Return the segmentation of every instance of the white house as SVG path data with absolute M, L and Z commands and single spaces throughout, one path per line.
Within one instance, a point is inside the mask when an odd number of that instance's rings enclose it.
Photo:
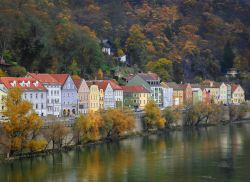
M 7 90 L 13 88 L 19 88 L 23 91 L 22 95 L 22 99 L 29 101 L 33 106 L 34 111 L 40 116 L 45 116 L 48 114 L 47 111 L 47 100 L 46 102 L 47 95 L 47 91 L 45 87 L 37 80 L 33 78 L 19 77 L 20 78 L 14 77 L 2 77 L 1 79 L 0 77 L 0 82 Z
M 46 88 L 48 92 L 47 97 L 47 114 L 50 115 L 60 116 L 62 114 L 61 111 L 61 87 L 60 83 L 49 74 L 43 73 L 44 74 L 38 73 L 28 73 L 26 77 L 31 77 L 37 80 L 42 83 L 42 85 Z
M 173 88 L 171 88 L 164 82 L 161 83 L 162 88 L 163 104 L 164 109 L 165 107 L 169 107 L 173 106 Z

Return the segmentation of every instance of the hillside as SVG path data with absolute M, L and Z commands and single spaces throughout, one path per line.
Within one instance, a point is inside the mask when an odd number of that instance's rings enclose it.
M 112 70 L 118 65 L 114 59 L 102 54 L 99 40 L 108 39 L 112 42 L 113 51 L 117 54 L 124 52 L 128 55 L 130 66 L 137 65 L 139 70 L 149 70 L 157 72 L 164 80 L 187 81 L 206 79 L 214 79 L 219 81 L 227 70 L 233 67 L 241 72 L 239 80 L 248 83 L 249 78 L 250 42 L 250 5 L 249 1 L 229 0 L 124 0 L 119 1 L 115 0 L 11 0 L 2 0 L 0 4 L 0 53 L 8 63 L 15 65 L 11 70 L 11 74 L 16 75 L 22 74 L 26 71 L 55 72 L 69 72 L 91 77 L 95 76 L 98 69 L 102 69 L 105 75 L 111 76 Z

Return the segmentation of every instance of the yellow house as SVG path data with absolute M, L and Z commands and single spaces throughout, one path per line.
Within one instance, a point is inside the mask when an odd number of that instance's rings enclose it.
M 131 108 L 140 109 L 144 109 L 145 105 L 149 102 L 150 98 L 150 91 L 145 88 L 144 86 L 138 85 L 136 86 L 122 86 L 123 93 L 124 99 L 124 105 Z
M 99 91 L 99 108 L 102 109 L 104 108 L 104 91 L 105 90 L 101 89 Z
M 232 93 L 232 103 L 235 104 L 241 104 L 241 103 L 245 102 L 245 93 L 243 89 L 240 85 L 234 84 L 231 85 Z
M 89 95 L 89 111 L 98 111 L 100 107 L 100 93 L 98 87 L 95 83 L 89 82 L 87 82 L 87 83 L 89 87 L 90 92 Z

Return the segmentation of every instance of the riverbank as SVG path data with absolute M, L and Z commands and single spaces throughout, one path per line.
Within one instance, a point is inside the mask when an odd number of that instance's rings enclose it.
M 184 115 L 187 113 L 182 113 L 183 116 L 179 119 L 179 122 L 176 122 L 175 125 L 169 124 L 165 126 L 169 127 L 161 129 L 156 126 L 149 128 L 144 126 L 143 117 L 135 119 L 135 124 L 133 129 L 131 128 L 134 132 L 126 132 L 116 135 L 116 137 L 108 134 L 111 130 L 105 135 L 101 134 L 99 137 L 102 139 L 97 140 L 93 138 L 89 138 L 88 140 L 80 140 L 80 135 L 78 134 L 77 141 L 74 132 L 78 132 L 80 131 L 72 129 L 68 130 L 63 124 L 59 123 L 50 126 L 53 128 L 44 129 L 43 136 L 40 137 L 47 137 L 48 143 L 46 147 L 42 148 L 43 150 L 28 152 L 28 150 L 22 151 L 8 158 L 7 155 L 1 157 L 1 161 L 10 161 L 29 158 L 33 158 L 39 156 L 44 156 L 55 153 L 61 152 L 65 152 L 79 148 L 89 147 L 88 146 L 104 144 L 112 142 L 118 142 L 125 139 L 133 137 L 154 135 L 167 133 L 173 131 L 178 131 L 189 130 L 195 128 L 200 128 L 213 126 L 224 125 L 231 123 L 241 123 L 235 119 L 234 122 L 229 122 L 231 121 L 229 115 L 230 115 L 228 107 L 222 107 L 223 110 L 221 119 L 216 121 L 215 123 L 206 121 L 208 119 L 203 118 L 205 121 L 201 122 L 197 125 L 192 123 L 188 125 L 184 120 Z M 59 146 L 57 143 L 54 148 L 55 141 L 52 137 L 57 136 L 53 133 L 58 131 L 65 132 L 66 128 L 66 133 L 57 139 L 61 140 Z M 246 113 L 245 118 L 241 122 L 246 122 L 250 117 L 250 113 Z M 49 129 L 49 133 L 45 131 Z M 84 117 L 82 121 L 85 122 Z M 115 117 L 114 120 L 118 120 Z M 190 119 L 189 117 L 185 119 Z M 123 131 L 128 131 L 127 129 Z
M 171 128 L 167 128 L 159 130 L 156 129 L 145 132 L 132 132 L 123 136 L 111 139 L 102 139 L 95 141 L 93 141 L 78 145 L 73 145 L 63 146 L 62 148 L 58 149 L 49 149 L 41 151 L 29 153 L 29 152 L 7 158 L 2 156 L 1 158 L 0 156 L 0 162 L 12 162 L 16 160 L 22 160 L 39 157 L 45 157 L 49 155 L 53 155 L 55 154 L 68 152 L 73 150 L 77 150 L 87 148 L 93 146 L 101 145 L 110 143 L 114 143 L 119 142 L 123 140 L 139 137 L 146 137 L 154 135 L 159 135 L 166 134 L 172 132 L 189 130 L 205 128 L 212 127 L 216 127 L 221 125 L 223 124 L 216 124 L 218 125 L 213 124 L 209 124 L 205 125 L 206 124 L 202 125 L 190 127 L 184 126 L 176 126 Z

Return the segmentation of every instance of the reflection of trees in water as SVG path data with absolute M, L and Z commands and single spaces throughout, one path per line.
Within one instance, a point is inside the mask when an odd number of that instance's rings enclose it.
M 125 175 L 126 175 L 125 171 L 127 171 L 129 167 L 134 161 L 134 154 L 133 149 L 129 146 L 121 147 L 119 143 L 114 143 L 110 144 L 90 147 L 78 152 L 77 159 L 77 179 L 80 181 L 88 181 L 92 180 L 96 181 L 109 181 L 112 179 L 118 180 L 126 179 Z

